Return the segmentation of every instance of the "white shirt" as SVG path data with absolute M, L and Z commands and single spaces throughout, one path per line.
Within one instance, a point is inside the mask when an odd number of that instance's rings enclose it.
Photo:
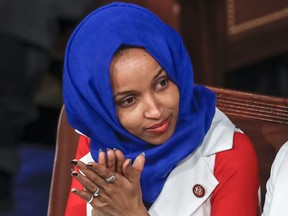
M 286 142 L 280 149 L 277 154 L 272 165 L 271 170 L 270 177 L 268 181 L 266 186 L 267 190 L 265 197 L 265 201 L 262 216 L 288 216 L 288 204 L 287 200 L 288 194 L 288 142 Z

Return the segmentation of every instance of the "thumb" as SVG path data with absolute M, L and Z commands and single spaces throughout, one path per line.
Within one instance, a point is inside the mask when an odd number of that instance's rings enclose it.
M 131 160 L 127 159 L 123 164 L 122 171 L 123 171 L 123 175 L 131 182 L 134 182 L 139 181 L 142 171 L 144 167 L 145 161 L 145 154 L 144 152 L 142 153 L 136 157 L 132 165 L 131 164 Z

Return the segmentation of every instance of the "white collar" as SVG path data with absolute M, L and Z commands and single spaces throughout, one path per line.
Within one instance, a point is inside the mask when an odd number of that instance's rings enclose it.
M 235 128 L 235 126 L 226 115 L 217 108 L 216 109 L 215 115 L 211 124 L 210 128 L 206 134 L 202 144 L 201 147 L 203 156 L 207 156 L 226 150 L 231 149 L 233 145 L 233 137 L 235 130 L 240 131 L 241 130 Z

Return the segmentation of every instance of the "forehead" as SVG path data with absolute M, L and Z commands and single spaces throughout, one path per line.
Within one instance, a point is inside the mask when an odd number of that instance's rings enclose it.
M 134 69 L 136 73 L 138 70 L 142 70 L 145 68 L 151 68 L 159 66 L 159 65 L 156 61 L 145 49 L 139 48 L 126 48 L 118 51 L 114 56 L 111 63 L 110 68 L 110 74 L 114 75 L 115 71 L 119 71 L 123 73 L 127 70 L 129 70 Z
M 157 62 L 148 52 L 143 49 L 139 48 L 129 48 L 124 50 L 117 53 L 113 59 L 110 68 L 110 72 L 112 88 L 115 87 L 120 87 L 127 86 L 130 82 L 133 83 L 138 82 L 138 84 L 142 83 L 145 81 L 150 81 L 154 77 L 156 72 L 159 70 L 160 66 Z
M 116 62 L 128 60 L 144 58 L 154 58 L 143 48 L 136 48 L 128 47 L 125 47 L 121 48 L 115 53 L 111 64 L 115 63 Z

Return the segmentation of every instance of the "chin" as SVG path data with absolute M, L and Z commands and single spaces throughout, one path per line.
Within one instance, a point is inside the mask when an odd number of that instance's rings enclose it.
M 153 139 L 146 140 L 146 142 L 150 143 L 152 145 L 160 145 L 164 143 L 170 138 L 172 134 L 170 135 L 171 134 L 167 135 L 164 137 L 164 135 L 162 136 L 157 137 Z

